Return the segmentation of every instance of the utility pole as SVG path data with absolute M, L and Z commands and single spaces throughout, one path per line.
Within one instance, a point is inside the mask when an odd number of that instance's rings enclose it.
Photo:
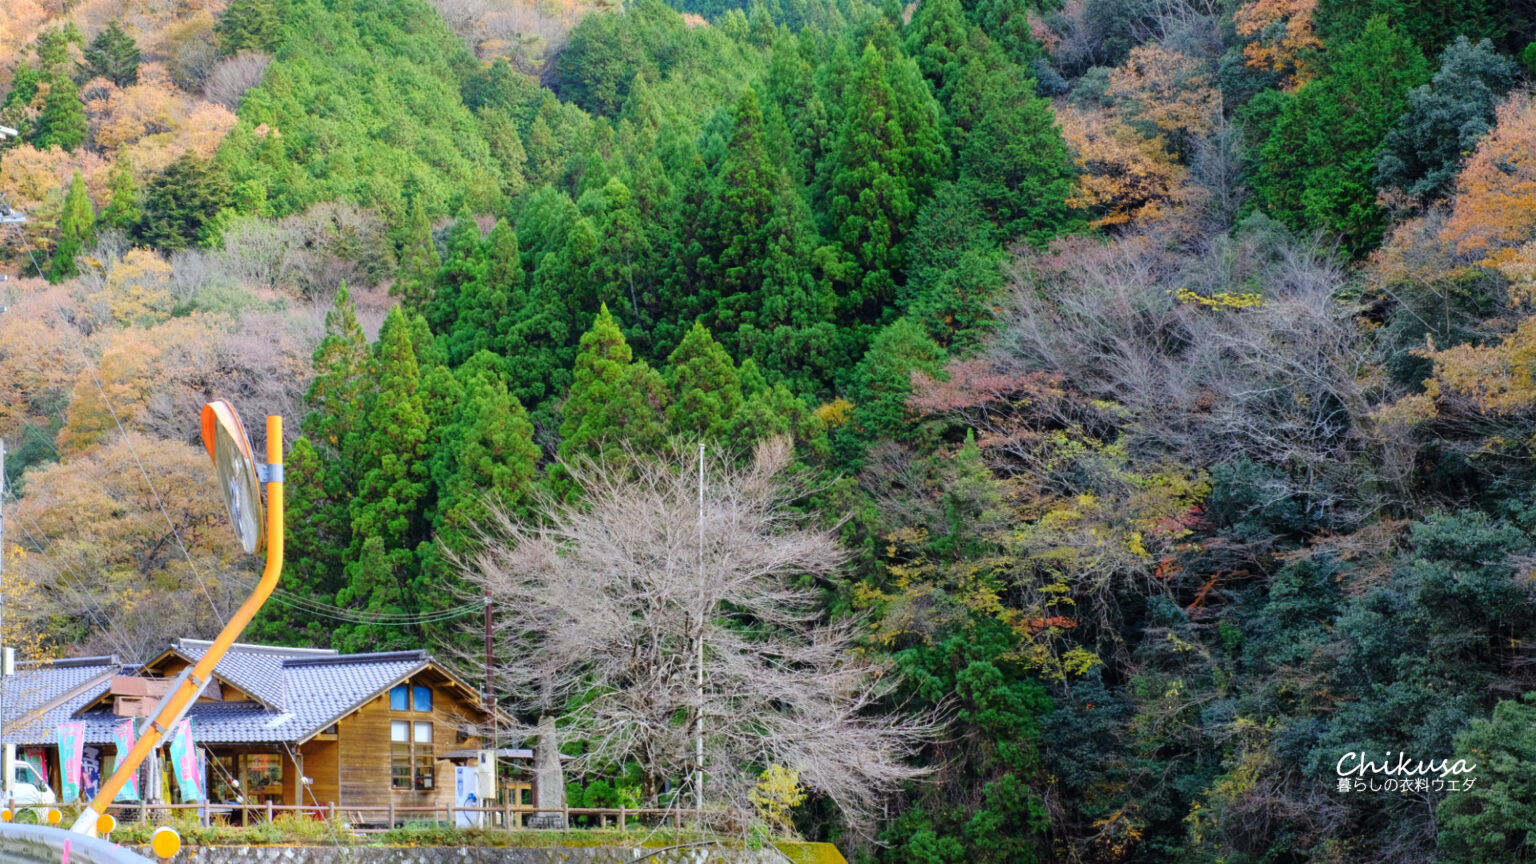
M 5 467 L 6 451 L 4 439 L 0 437 L 0 622 L 3 622 L 4 596 L 4 576 L 6 552 L 4 529 L 4 501 L 7 490 Z M 14 674 L 14 648 L 4 646 L 3 630 L 0 630 L 0 736 L 3 736 L 3 721 L 9 677 Z M 0 789 L 9 790 L 14 782 L 14 770 L 15 748 L 14 744 L 5 744 L 0 751 Z
M 708 613 L 707 609 L 701 609 L 696 642 L 697 676 L 697 707 L 695 753 L 696 757 L 695 810 L 703 811 L 704 722 L 704 651 L 703 640 Z M 704 461 L 705 445 L 700 442 L 698 466 L 698 533 L 699 537 L 698 560 L 700 590 L 704 592 Z

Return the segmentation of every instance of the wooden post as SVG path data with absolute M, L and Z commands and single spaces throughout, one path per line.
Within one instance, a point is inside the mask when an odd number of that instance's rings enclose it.
M 336 806 L 334 801 L 329 803 L 329 820 L 333 825 L 336 821 Z
M 677 832 L 681 832 L 681 814 L 680 810 L 674 810 L 673 817 L 674 828 Z
M 274 821 L 273 810 L 273 805 L 271 799 L 266 800 L 266 821 L 270 824 Z
M 394 829 L 396 820 L 395 803 L 392 792 L 391 793 L 388 806 L 388 829 Z
M 626 807 L 621 803 L 618 813 L 618 828 L 621 832 L 627 830 L 626 819 Z
M 147 811 L 147 802 L 141 797 L 139 804 L 139 820 L 140 824 L 146 824 L 148 816 Z

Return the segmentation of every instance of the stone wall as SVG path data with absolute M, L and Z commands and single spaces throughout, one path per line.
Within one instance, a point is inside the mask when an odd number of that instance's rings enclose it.
M 705 848 L 573 847 L 527 848 L 335 846 L 223 846 L 187 847 L 166 864 L 793 864 L 800 861 L 816 861 L 828 864 L 847 864 L 830 844 L 795 844 L 789 855 L 772 848 L 761 850 Z M 134 850 L 153 859 L 148 848 Z

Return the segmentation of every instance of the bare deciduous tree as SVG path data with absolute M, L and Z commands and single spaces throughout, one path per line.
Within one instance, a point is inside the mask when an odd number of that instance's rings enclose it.
M 855 652 L 855 624 L 821 624 L 816 592 L 796 580 L 830 575 L 846 558 L 831 533 L 812 529 L 784 505 L 803 491 L 785 475 L 792 448 L 786 440 L 760 443 L 751 466 L 737 467 L 717 456 L 708 461 L 700 519 L 699 472 L 680 449 L 665 461 L 631 455 L 622 469 L 588 461 L 566 465 L 585 497 L 575 503 L 544 499 L 537 523 L 497 512 L 474 562 L 460 562 L 467 579 L 485 589 L 507 612 L 498 621 L 499 685 L 525 717 L 560 711 L 567 738 L 586 740 L 589 749 L 569 766 L 578 772 L 635 762 L 643 769 L 645 798 L 655 801 L 666 781 L 686 783 L 682 804 L 691 805 L 695 734 L 703 711 L 705 800 L 729 816 L 750 810 L 747 794 L 757 774 L 773 763 L 798 770 L 802 784 L 830 799 L 856 825 L 868 825 L 883 792 L 923 772 L 904 761 L 936 728 L 931 718 L 904 717 L 880 707 L 895 676 Z M 704 685 L 698 684 L 701 639 Z
M 204 94 L 208 100 L 222 105 L 232 111 L 237 109 L 243 95 L 261 83 L 272 58 L 262 52 L 242 51 L 218 63 L 204 82 Z

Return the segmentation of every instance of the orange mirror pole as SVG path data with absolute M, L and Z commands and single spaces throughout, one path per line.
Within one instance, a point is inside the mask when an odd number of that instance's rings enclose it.
M 152 750 L 156 748 L 203 689 L 220 660 L 275 589 L 283 564 L 283 541 L 282 418 L 270 415 L 267 419 L 267 460 L 270 471 L 266 485 L 266 548 L 267 554 L 264 574 L 253 592 L 231 618 L 203 656 L 161 701 L 154 716 L 142 731 L 128 754 L 120 758 L 112 776 L 104 781 L 98 793 L 70 829 L 76 833 L 95 836 L 99 817 L 106 812 L 118 793 Z

